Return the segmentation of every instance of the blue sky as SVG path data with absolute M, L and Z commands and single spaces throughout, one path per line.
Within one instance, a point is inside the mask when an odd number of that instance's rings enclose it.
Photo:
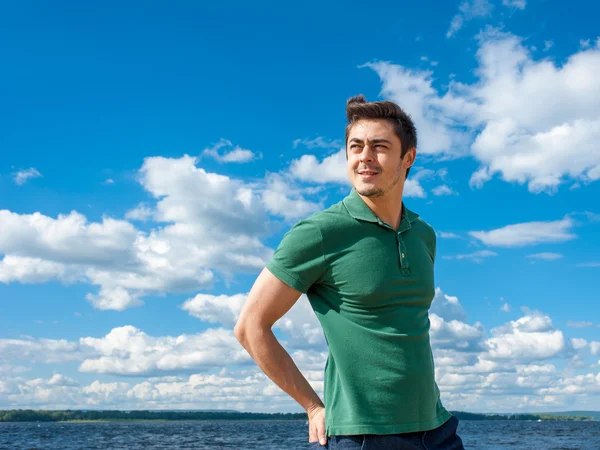
M 596 3 L 522 0 L 425 2 L 374 7 L 345 2 L 343 6 L 309 2 L 293 7 L 276 3 L 199 5 L 196 1 L 167 6 L 159 2 L 18 4 L 7 6 L 0 20 L 0 48 L 4 63 L 0 78 L 0 319 L 0 407 L 173 408 L 233 408 L 251 411 L 297 411 L 299 407 L 265 379 L 232 337 L 232 326 L 252 282 L 283 235 L 295 221 L 342 199 L 348 193 L 343 156 L 346 98 L 362 92 L 369 100 L 392 99 L 413 115 L 420 137 L 417 161 L 406 188 L 405 203 L 438 231 L 437 295 L 432 308 L 432 339 L 442 397 L 449 408 L 477 411 L 600 409 L 600 309 L 596 307 L 600 266 L 600 153 L 596 143 L 600 135 L 600 42 L 595 19 L 600 11 Z M 320 392 L 327 347 L 304 297 L 275 330 L 314 387 Z

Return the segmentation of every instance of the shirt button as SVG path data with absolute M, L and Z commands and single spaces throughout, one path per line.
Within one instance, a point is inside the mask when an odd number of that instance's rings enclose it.
M 405 256 L 404 252 L 403 254 L 402 252 L 401 257 L 404 258 Z

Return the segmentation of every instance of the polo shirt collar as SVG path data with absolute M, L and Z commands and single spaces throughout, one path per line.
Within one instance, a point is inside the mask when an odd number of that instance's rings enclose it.
M 382 224 L 384 224 L 367 205 L 353 187 L 351 192 L 343 201 L 344 204 L 350 215 L 357 220 L 365 221 Z M 416 220 L 419 216 L 415 213 L 406 208 L 403 201 L 402 208 L 403 206 L 403 215 L 400 226 L 398 231 L 406 228 L 410 228 L 410 224 Z

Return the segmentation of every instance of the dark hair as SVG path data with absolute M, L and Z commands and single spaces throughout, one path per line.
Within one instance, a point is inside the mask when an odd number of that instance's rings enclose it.
M 348 122 L 345 133 L 345 141 L 347 145 L 350 130 L 357 121 L 364 119 L 385 119 L 393 124 L 395 133 L 399 137 L 401 144 L 401 157 L 403 158 L 410 148 L 417 147 L 417 134 L 415 125 L 409 115 L 399 106 L 395 103 L 390 101 L 384 101 L 368 102 L 362 94 L 348 99 L 346 106 L 346 114 Z M 410 168 L 405 173 L 407 178 Z

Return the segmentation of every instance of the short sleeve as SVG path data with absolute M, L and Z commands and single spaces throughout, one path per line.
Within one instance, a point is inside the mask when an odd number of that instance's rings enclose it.
M 297 223 L 291 230 L 287 232 L 267 265 L 267 269 L 274 275 L 286 284 L 303 293 L 307 292 L 313 284 L 317 282 L 325 271 L 325 262 L 323 250 L 323 239 L 319 228 L 309 220 L 304 220 Z

